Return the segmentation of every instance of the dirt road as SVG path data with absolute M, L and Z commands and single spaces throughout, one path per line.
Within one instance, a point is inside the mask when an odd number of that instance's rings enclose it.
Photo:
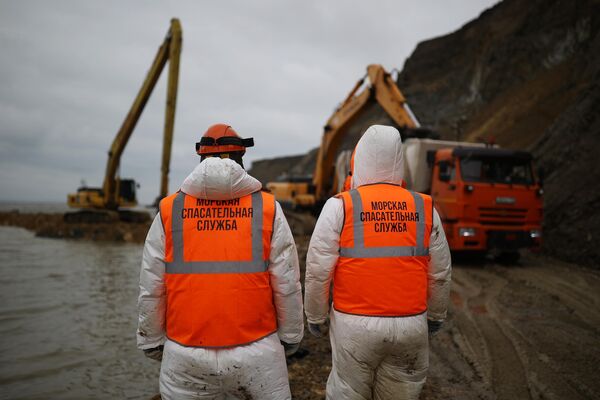
M 421 399 L 445 399 L 587 399 L 600 398 L 600 382 L 598 375 L 600 360 L 600 273 L 540 256 L 528 255 L 517 265 L 502 265 L 489 261 L 484 264 L 456 263 L 454 267 L 449 317 L 442 331 L 431 340 L 430 367 L 428 380 Z M 329 340 L 316 340 L 308 332 L 302 346 L 310 352 L 305 358 L 292 360 L 289 370 L 294 399 L 323 399 L 326 380 L 331 367 Z M 305 239 L 299 238 L 299 251 L 303 259 L 307 244 Z

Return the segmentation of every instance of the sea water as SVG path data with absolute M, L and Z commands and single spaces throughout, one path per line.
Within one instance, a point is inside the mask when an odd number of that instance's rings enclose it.
M 136 306 L 142 245 L 116 244 L 37 238 L 30 232 L 20 228 L 0 227 L 0 399 L 148 399 L 158 392 L 158 379 L 159 363 L 146 358 L 136 347 L 135 336 L 137 321 Z

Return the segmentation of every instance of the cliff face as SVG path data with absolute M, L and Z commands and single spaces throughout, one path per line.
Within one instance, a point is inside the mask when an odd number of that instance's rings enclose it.
M 533 152 L 539 164 L 547 173 L 545 184 L 545 251 L 565 259 L 600 268 L 600 247 L 597 242 L 600 238 L 600 168 L 597 163 L 600 152 L 600 79 L 596 79 L 594 84 L 585 89 L 543 134 L 533 147 Z
M 598 60 L 597 56 L 590 57 L 598 32 L 599 1 L 586 0 L 565 1 L 557 0 L 507 0 L 486 11 L 478 18 L 452 34 L 420 43 L 407 61 L 398 79 L 399 86 L 423 124 L 438 130 L 446 138 L 455 138 L 457 134 L 465 140 L 495 137 L 500 144 L 523 148 L 532 144 L 573 101 L 589 82 Z
M 452 34 L 420 43 L 408 59 L 398 79 L 399 86 L 422 123 L 436 129 L 442 137 L 473 141 L 492 138 L 503 147 L 531 150 L 536 158 L 536 164 L 545 169 L 545 250 L 557 256 L 590 265 L 600 265 L 600 247 L 593 245 L 595 239 L 600 239 L 599 214 L 596 206 L 600 192 L 598 182 L 600 170 L 594 161 L 600 148 L 600 1 L 584 0 L 565 1 L 557 0 L 505 0 Z

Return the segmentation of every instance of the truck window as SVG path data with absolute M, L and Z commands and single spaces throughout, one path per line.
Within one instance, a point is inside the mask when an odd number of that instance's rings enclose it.
M 533 177 L 529 161 L 520 159 L 497 157 L 490 157 L 484 158 L 471 157 L 460 160 L 461 176 L 465 182 L 483 182 L 530 185 L 533 184 Z
M 454 169 L 452 165 L 449 161 L 441 161 L 438 163 L 439 169 L 439 180 L 445 182 L 447 182 L 453 180 L 455 176 L 454 173 Z

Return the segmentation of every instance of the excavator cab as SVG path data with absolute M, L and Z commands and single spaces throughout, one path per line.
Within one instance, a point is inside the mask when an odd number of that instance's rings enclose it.
M 122 204 L 132 204 L 131 206 L 137 205 L 136 190 L 139 185 L 132 179 L 119 179 L 119 196 Z

